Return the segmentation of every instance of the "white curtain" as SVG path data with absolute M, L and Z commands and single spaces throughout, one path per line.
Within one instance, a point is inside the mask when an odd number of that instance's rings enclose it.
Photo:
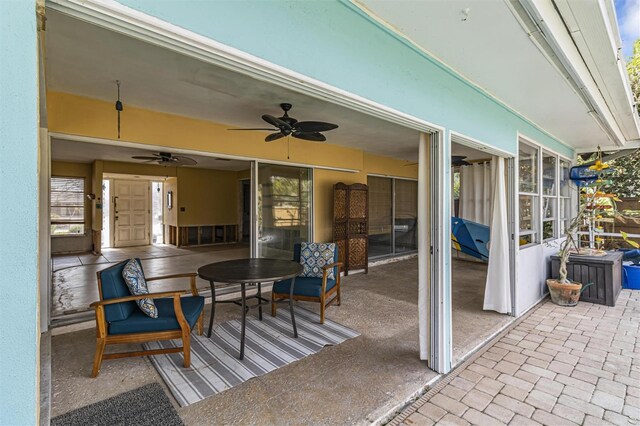
M 489 259 L 484 299 L 484 310 L 492 310 L 502 313 L 511 313 L 510 267 L 509 250 L 509 234 L 507 212 L 507 204 L 505 180 L 505 159 L 495 156 L 491 158 L 493 163 L 491 180 L 493 184 L 493 198 L 491 203 L 486 203 L 491 205 L 490 225 L 491 233 L 489 252 Z
M 460 171 L 460 191 L 459 208 L 461 218 L 489 226 L 491 220 L 492 180 L 491 176 L 492 170 L 491 163 L 487 161 L 482 163 L 477 163 L 467 166 L 461 166 Z

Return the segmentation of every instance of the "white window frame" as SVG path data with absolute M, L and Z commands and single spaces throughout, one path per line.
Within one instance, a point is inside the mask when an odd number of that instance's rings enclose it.
M 50 230 L 54 224 L 82 224 L 83 228 L 83 233 L 54 234 L 51 230 L 51 238 L 64 238 L 83 237 L 87 236 L 87 209 L 85 197 L 87 196 L 87 181 L 86 177 L 80 176 L 52 175 L 50 179 L 75 179 L 83 182 L 82 222 L 58 222 L 52 219 L 50 210 L 49 215 L 49 224 Z M 49 191 L 49 203 L 51 207 L 51 199 L 53 192 L 50 188 Z
M 534 201 L 532 211 L 532 216 L 530 220 L 532 224 L 533 229 L 529 230 L 524 230 L 519 225 L 518 234 L 520 236 L 532 235 L 532 242 L 519 247 L 523 248 L 539 244 L 541 240 L 542 224 L 540 219 L 541 215 L 542 202 L 541 197 L 541 151 L 540 146 L 522 138 L 520 138 L 518 142 L 518 158 L 517 163 L 518 171 L 518 179 L 520 174 L 519 170 L 520 164 L 520 144 L 524 144 L 531 148 L 536 150 L 537 154 L 536 161 L 537 172 L 536 181 L 536 192 L 522 192 L 520 189 L 520 181 L 518 180 L 518 223 L 521 224 L 520 203 L 520 196 L 528 196 L 533 197 Z
M 518 201 L 520 196 L 530 196 L 534 197 L 538 200 L 538 204 L 535 209 L 537 217 L 531 219 L 535 221 L 537 229 L 531 230 L 518 230 L 518 236 L 529 235 L 536 235 L 532 242 L 518 247 L 521 249 L 541 244 L 545 242 L 560 238 L 572 216 L 573 212 L 573 207 L 571 203 L 567 218 L 560 217 L 560 203 L 567 199 L 572 200 L 571 195 L 566 196 L 562 196 L 560 190 L 561 170 L 560 165 L 564 160 L 571 168 L 573 161 L 568 158 L 553 151 L 530 139 L 520 135 L 518 141 L 518 154 L 520 151 L 520 143 L 537 150 L 537 165 L 538 169 L 537 184 L 537 191 L 533 193 L 525 192 L 520 192 L 520 186 L 518 181 Z M 555 158 L 555 195 L 544 195 L 543 186 L 543 155 L 550 156 Z M 553 219 L 544 219 L 544 203 L 545 199 L 551 199 L 555 206 L 555 213 Z M 543 234 L 544 228 L 544 221 L 555 221 L 554 236 L 545 239 Z M 518 220 L 520 223 L 520 212 L 518 207 Z M 516 164 L 519 168 L 519 156 Z
M 541 195 L 541 219 L 542 225 L 540 229 L 540 237 L 543 242 L 550 241 L 558 238 L 559 232 L 559 163 L 560 161 L 559 156 L 543 148 L 540 153 L 540 189 L 539 191 Z M 554 169 L 554 195 L 544 195 L 544 158 L 545 156 L 553 158 L 555 162 Z M 548 199 L 553 206 L 555 203 L 555 207 L 553 217 L 549 218 L 545 218 L 545 203 Z M 544 233 L 544 226 L 545 222 L 554 222 L 552 237 L 545 238 Z
M 561 163 L 565 161 L 568 165 L 568 170 L 570 170 L 572 166 L 572 162 L 568 159 L 562 158 L 564 157 L 559 157 L 558 166 L 558 221 L 559 219 L 558 225 L 559 235 L 561 235 L 565 232 L 569 225 L 571 221 L 573 212 L 573 204 L 572 199 L 571 192 L 567 195 L 561 195 L 561 188 L 562 170 Z M 565 218 L 561 216 L 561 205 L 566 201 L 568 205 Z M 568 176 L 567 177 L 568 182 L 567 185 L 571 184 Z M 570 191 L 570 185 L 568 190 Z

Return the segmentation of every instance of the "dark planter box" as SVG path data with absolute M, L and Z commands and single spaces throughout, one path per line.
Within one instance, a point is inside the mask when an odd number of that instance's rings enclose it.
M 590 286 L 581 294 L 580 299 L 582 301 L 611 306 L 615 306 L 616 301 L 622 288 L 622 252 L 610 252 L 606 256 L 596 257 L 570 255 L 567 267 L 567 275 L 568 279 L 581 283 L 583 286 L 593 282 L 594 284 Z M 552 257 L 552 278 L 559 278 L 560 257 L 556 255 Z

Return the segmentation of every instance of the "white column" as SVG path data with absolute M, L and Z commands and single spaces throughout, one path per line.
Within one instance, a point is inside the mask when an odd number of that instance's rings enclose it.
M 429 135 L 421 133 L 419 139 L 418 170 L 418 267 L 418 299 L 420 359 L 429 361 L 430 347 L 430 326 L 431 326 L 429 305 L 430 299 L 429 283 L 430 275 L 430 239 L 429 200 L 430 196 L 429 181 Z
M 430 199 L 429 212 L 431 225 L 430 230 L 430 250 L 432 254 L 430 258 L 430 307 L 431 311 L 430 320 L 431 340 L 430 367 L 440 373 L 446 373 L 450 371 L 452 364 L 452 328 L 451 305 L 451 200 L 452 195 L 451 182 L 450 149 L 450 132 L 443 131 L 430 135 L 430 155 L 429 185 Z

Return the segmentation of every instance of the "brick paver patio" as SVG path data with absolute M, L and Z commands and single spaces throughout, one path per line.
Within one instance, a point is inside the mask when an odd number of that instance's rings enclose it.
M 429 425 L 504 425 L 640 425 L 640 291 L 623 290 L 614 308 L 582 302 L 574 308 L 559 307 L 548 301 L 523 318 L 484 349 L 462 365 L 394 419 L 390 423 L 414 426 Z

